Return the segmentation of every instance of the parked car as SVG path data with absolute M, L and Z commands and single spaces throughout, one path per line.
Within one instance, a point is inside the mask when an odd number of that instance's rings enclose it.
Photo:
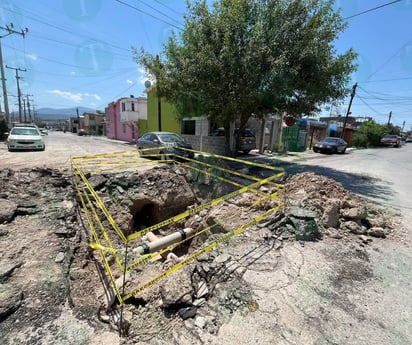
M 78 133 L 79 136 L 86 136 L 87 134 L 85 130 L 84 129 L 80 129 Z
M 45 128 L 39 128 L 41 134 L 44 135 L 48 135 L 48 130 Z
M 384 146 L 400 147 L 401 145 L 401 140 L 399 136 L 394 134 L 388 134 L 381 138 L 381 144 Z
M 178 159 L 183 157 L 194 158 L 194 152 L 186 150 L 187 149 L 192 150 L 192 146 L 188 143 L 182 137 L 175 133 L 169 132 L 149 132 L 144 134 L 137 140 L 136 144 L 137 148 L 141 154 L 146 156 L 155 155 L 161 159 L 172 159 L 171 155 Z M 142 149 L 153 148 L 153 150 L 144 150 Z
M 37 128 L 33 127 L 24 127 L 18 126 L 12 128 L 8 136 L 7 141 L 8 151 L 21 150 L 36 150 L 45 151 L 45 143 L 42 136 L 40 132 Z
M 252 149 L 256 149 L 256 138 L 252 131 L 248 129 L 245 129 L 240 137 L 240 146 L 239 150 L 246 154 L 248 154 Z M 224 128 L 218 128 L 209 135 L 214 136 L 225 136 L 225 132 Z M 235 136 L 237 136 L 239 132 L 239 128 L 235 128 Z
M 313 149 L 314 152 L 319 153 L 341 153 L 341 154 L 345 153 L 345 152 L 347 148 L 347 143 L 343 139 L 335 137 L 327 137 L 322 140 L 314 144 Z
M 407 137 L 406 140 L 406 142 L 412 142 L 412 137 Z

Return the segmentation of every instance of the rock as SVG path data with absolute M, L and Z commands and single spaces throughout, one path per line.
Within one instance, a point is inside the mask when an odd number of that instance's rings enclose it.
M 339 202 L 338 200 L 333 199 L 328 201 L 325 207 L 322 217 L 322 223 L 324 227 L 328 228 L 330 227 L 335 228 L 339 226 L 339 211 L 340 207 Z
M 354 221 L 347 221 L 342 224 L 342 228 L 349 230 L 351 233 L 356 234 L 364 234 L 366 233 L 366 229 Z
M 105 184 L 107 180 L 104 176 L 98 174 L 90 177 L 88 181 L 93 188 L 94 190 L 98 190 L 102 188 Z
M 198 316 L 195 319 L 195 325 L 199 328 L 203 329 L 206 325 L 206 319 L 204 317 Z
M 367 218 L 367 212 L 366 208 L 362 206 L 357 206 L 359 207 L 354 207 L 346 209 L 342 209 L 341 211 L 341 215 L 343 218 L 350 219 L 354 219 L 363 220 Z
M 384 229 L 380 227 L 373 227 L 367 231 L 368 235 L 375 237 L 381 238 L 385 238 L 386 236 L 386 234 Z
M 17 210 L 18 206 L 17 204 L 10 200 L 4 199 L 0 199 L 0 223 L 6 222 L 10 222 L 13 218 L 14 217 Z
M 326 231 L 326 232 L 329 236 L 330 237 L 332 238 L 339 239 L 343 238 L 343 235 L 336 229 L 332 228 L 328 228 Z
M 321 234 L 316 221 L 317 215 L 316 213 L 311 211 L 297 208 L 295 208 L 290 211 L 290 215 L 288 215 L 288 219 L 292 224 L 295 230 L 295 236 L 296 240 L 301 241 L 314 241 L 321 238 Z
M 189 307 L 185 308 L 181 308 L 178 312 L 179 316 L 184 320 L 186 320 L 190 318 L 194 318 L 196 316 L 197 312 L 197 308 L 195 307 Z
M 360 235 L 359 238 L 362 242 L 362 243 L 367 244 L 370 242 L 372 242 L 372 239 L 364 235 Z
M 179 274 L 172 275 L 167 277 L 164 281 L 160 288 L 160 293 L 162 300 L 163 306 L 166 308 L 178 304 L 184 304 L 191 305 L 192 301 L 193 289 L 191 279 L 191 273 L 188 265 L 179 271 Z
M 23 297 L 23 293 L 21 292 L 14 291 L 10 290 L 7 290 L 6 292 L 0 295 L 0 323 L 4 320 L 10 315 L 17 311 L 21 305 Z
M 56 256 L 55 261 L 55 263 L 60 263 L 64 261 L 65 255 L 63 252 L 59 252 Z

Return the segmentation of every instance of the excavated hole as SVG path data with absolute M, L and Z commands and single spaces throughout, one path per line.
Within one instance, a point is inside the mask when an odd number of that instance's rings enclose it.
M 131 226 L 133 231 L 138 231 L 151 226 L 159 222 L 160 222 L 161 216 L 159 212 L 159 207 L 152 201 L 145 199 L 141 199 L 139 200 L 135 200 L 132 207 L 131 207 L 130 211 L 132 215 Z

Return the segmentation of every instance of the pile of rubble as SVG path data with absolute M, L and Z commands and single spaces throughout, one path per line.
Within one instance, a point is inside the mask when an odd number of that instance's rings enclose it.
M 362 242 L 367 243 L 371 241 L 373 237 L 386 238 L 393 230 L 393 223 L 386 216 L 384 210 L 366 202 L 360 197 L 348 191 L 339 183 L 329 178 L 312 173 L 306 172 L 291 176 L 287 180 L 285 185 L 286 189 L 285 197 L 286 199 L 286 214 L 292 225 L 296 223 L 295 219 L 306 219 L 306 223 L 312 221 L 316 221 L 315 232 L 310 232 L 297 234 L 297 239 L 308 239 L 321 238 L 323 234 L 339 240 L 352 234 L 359 235 Z

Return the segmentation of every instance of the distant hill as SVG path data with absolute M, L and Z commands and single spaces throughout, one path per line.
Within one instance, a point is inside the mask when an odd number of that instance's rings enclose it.
M 97 110 L 95 109 L 84 107 L 74 107 L 72 108 L 64 108 L 60 109 L 50 108 L 40 108 L 36 110 L 37 114 L 37 117 L 41 119 L 42 120 L 56 120 L 67 119 L 71 117 L 76 117 L 77 115 L 77 108 L 80 116 L 81 115 L 85 112 L 94 112 Z

